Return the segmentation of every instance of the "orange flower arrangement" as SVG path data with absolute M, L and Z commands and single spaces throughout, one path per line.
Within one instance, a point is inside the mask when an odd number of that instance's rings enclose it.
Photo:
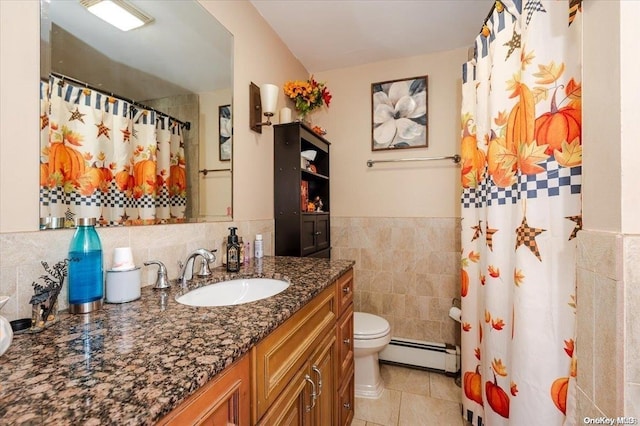
M 320 83 L 315 80 L 312 75 L 307 81 L 294 80 L 288 81 L 284 84 L 283 90 L 286 96 L 295 101 L 295 108 L 303 117 L 324 105 L 329 106 L 332 96 L 327 88 L 325 83 Z

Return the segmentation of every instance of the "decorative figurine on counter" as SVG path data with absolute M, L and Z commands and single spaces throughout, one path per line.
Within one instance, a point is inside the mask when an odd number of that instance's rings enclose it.
M 317 212 L 322 212 L 323 204 L 321 198 L 318 196 L 316 196 L 314 200 L 314 205 L 316 213 Z
M 57 263 L 51 269 L 46 261 L 40 262 L 48 275 L 42 275 L 40 278 L 44 281 L 44 285 L 33 281 L 34 293 L 30 301 L 32 308 L 32 324 L 29 332 L 38 332 L 58 321 L 58 297 L 67 274 L 69 259 L 65 259 Z

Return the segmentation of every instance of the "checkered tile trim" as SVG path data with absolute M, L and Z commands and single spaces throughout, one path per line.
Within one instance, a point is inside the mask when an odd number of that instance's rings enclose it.
M 581 166 L 568 168 L 559 166 L 552 155 L 547 161 L 538 164 L 547 171 L 532 175 L 518 175 L 518 182 L 509 188 L 501 188 L 494 185 L 490 178 L 485 178 L 477 188 L 463 188 L 461 199 L 463 208 L 479 207 L 497 205 L 514 204 L 520 199 L 527 199 L 558 196 L 565 193 L 576 194 L 581 194 Z

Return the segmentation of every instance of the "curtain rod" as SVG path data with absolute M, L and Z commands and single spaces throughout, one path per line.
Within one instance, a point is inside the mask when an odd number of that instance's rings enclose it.
M 167 117 L 174 120 L 187 130 L 190 130 L 191 124 L 190 122 L 184 122 L 173 117 L 167 114 L 150 107 L 141 103 L 113 93 L 112 92 L 108 92 L 103 89 L 92 86 L 87 83 L 78 80 L 55 72 L 52 72 L 49 74 L 58 78 L 62 79 L 62 81 L 69 81 L 77 85 L 83 86 L 91 90 L 102 93 L 121 99 L 134 105 L 141 108 L 150 110 L 164 117 Z
M 482 28 L 485 26 L 492 15 L 494 11 L 496 6 L 495 2 L 494 2 L 489 12 L 483 22 L 483 26 L 482 25 L 480 32 L 482 32 Z
M 375 160 L 366 160 L 367 167 L 372 167 L 376 163 L 398 162 L 415 161 L 425 161 L 438 160 L 451 159 L 454 163 L 458 164 L 461 160 L 461 156 L 456 154 L 451 156 L 431 157 L 420 157 L 397 159 Z

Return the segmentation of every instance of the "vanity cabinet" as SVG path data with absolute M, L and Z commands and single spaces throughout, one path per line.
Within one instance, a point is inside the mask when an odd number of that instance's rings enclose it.
M 353 303 L 354 279 L 353 268 L 336 280 L 336 299 L 338 303 L 338 316 L 336 328 L 337 342 L 336 340 L 337 350 L 336 375 L 337 397 L 336 410 L 333 424 L 340 426 L 350 426 L 354 416 L 354 404 L 355 400 L 354 389 L 354 307 Z
M 211 425 L 242 426 L 249 425 L 250 413 L 250 383 L 249 379 L 250 367 L 250 357 L 245 355 L 218 375 L 160 421 L 157 425 L 173 425 L 178 426 L 187 425 Z
M 354 387 L 353 346 L 353 269 L 348 270 L 281 325 L 264 338 L 245 355 L 218 375 L 160 421 L 159 425 L 307 425 L 312 426 L 349 425 L 353 418 Z
M 274 125 L 274 205 L 275 227 L 275 254 L 281 256 L 303 256 L 330 257 L 330 203 L 329 142 L 315 133 L 303 123 L 297 123 Z M 315 151 L 315 159 L 308 164 L 300 155 L 305 151 Z M 308 202 L 313 202 L 317 198 L 321 199 L 322 207 L 309 208 Z

